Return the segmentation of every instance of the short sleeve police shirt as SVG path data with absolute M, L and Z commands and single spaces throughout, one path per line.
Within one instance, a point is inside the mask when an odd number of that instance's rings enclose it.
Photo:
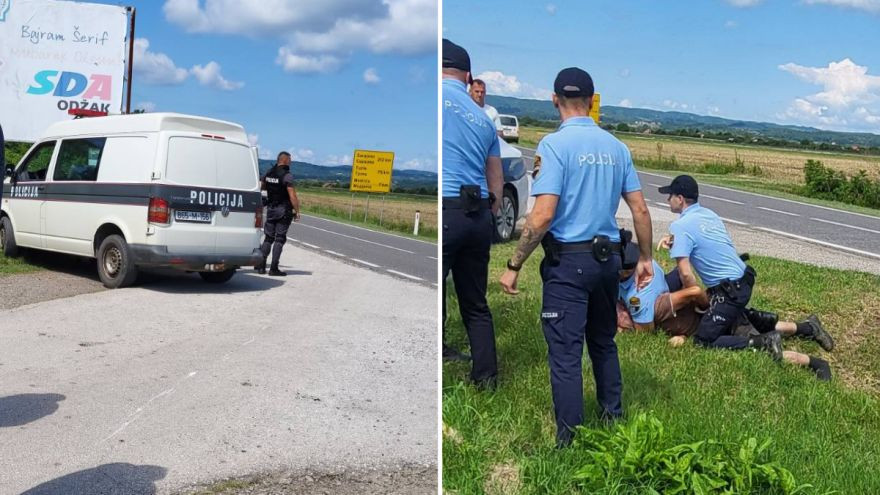
M 442 163 L 442 197 L 458 197 L 461 185 L 479 185 L 481 189 L 481 198 L 488 198 L 488 187 L 485 170 L 487 157 L 500 157 L 500 147 L 494 123 L 478 105 L 474 103 L 467 91 L 464 83 L 454 79 L 444 79 L 442 83 L 442 142 L 443 146 Z
M 664 293 L 669 292 L 669 288 L 663 276 L 659 276 L 656 274 L 662 274 L 664 269 L 654 260 L 653 269 L 655 274 L 648 286 L 640 290 L 637 287 L 635 283 L 635 275 L 620 283 L 619 292 L 619 297 L 627 308 L 631 315 L 634 322 L 641 324 L 649 324 L 654 322 L 654 318 L 655 302 L 660 295 Z
M 537 174 L 532 187 L 531 196 L 549 194 L 559 196 L 556 213 L 549 230 L 559 242 L 575 242 L 591 240 L 595 235 L 605 235 L 615 242 L 619 242 L 619 230 L 615 217 L 621 196 L 626 193 L 642 190 L 628 148 L 608 132 L 598 127 L 590 117 L 568 118 L 557 131 L 544 137 L 539 144 L 536 152 L 535 163 Z
M 728 279 L 737 280 L 744 275 L 745 265 L 740 258 L 720 217 L 711 210 L 695 203 L 684 210 L 679 218 L 670 224 L 670 232 L 673 236 L 673 244 L 670 250 L 670 256 L 674 258 L 689 258 L 695 270 L 705 285 L 711 288 Z

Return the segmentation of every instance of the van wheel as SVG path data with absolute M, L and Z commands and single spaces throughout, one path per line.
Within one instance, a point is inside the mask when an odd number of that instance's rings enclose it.
M 230 280 L 234 275 L 236 271 L 235 269 L 224 270 L 226 271 L 216 272 L 199 272 L 199 274 L 204 281 L 208 283 L 217 284 L 224 283 Z
M 10 219 L 4 216 L 0 221 L 0 250 L 6 257 L 14 257 L 18 255 L 18 248 L 15 239 L 13 228 Z
M 97 253 L 98 274 L 105 287 L 112 289 L 126 287 L 132 285 L 136 279 L 138 271 L 134 263 L 132 254 L 124 238 L 115 234 L 105 238 L 101 243 Z

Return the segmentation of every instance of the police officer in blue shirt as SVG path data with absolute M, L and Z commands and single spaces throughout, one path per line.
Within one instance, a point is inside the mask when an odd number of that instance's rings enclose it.
M 516 295 L 519 269 L 539 243 L 544 245 L 545 257 L 541 264 L 543 284 L 542 323 L 548 350 L 551 384 L 557 427 L 557 445 L 564 446 L 571 442 L 574 428 L 584 422 L 582 363 L 584 340 L 592 363 L 601 417 L 610 421 L 622 416 L 622 382 L 616 344 L 616 301 L 618 293 L 618 271 L 621 267 L 621 238 L 615 215 L 622 196 L 632 212 L 635 229 L 641 249 L 636 268 L 636 285 L 645 287 L 653 277 L 651 250 L 651 220 L 629 152 L 625 145 L 598 126 L 589 116 L 594 90 L 592 78 L 580 68 L 568 68 L 560 71 L 554 83 L 553 102 L 563 120 L 560 129 L 542 139 L 536 151 L 535 165 L 539 170 L 530 193 L 536 197 L 532 212 L 528 216 L 517 247 L 500 281 L 505 292 Z
M 451 272 L 458 299 L 460 313 L 469 338 L 473 362 L 471 378 L 479 386 L 492 388 L 496 385 L 497 365 L 493 322 L 486 298 L 490 249 L 494 226 L 494 214 L 499 206 L 489 197 L 500 197 L 503 180 L 498 139 L 494 124 L 482 109 L 475 104 L 466 90 L 466 83 L 470 75 L 470 59 L 465 49 L 444 38 L 442 57 L 442 133 L 443 281 Z M 444 359 L 459 357 L 457 351 L 443 344 Z M 445 282 L 443 288 L 443 312 L 445 333 L 446 304 Z
M 741 260 L 720 217 L 711 210 L 700 205 L 697 181 L 689 175 L 680 175 L 668 186 L 660 187 L 659 192 L 667 195 L 671 211 L 682 215 L 670 224 L 670 234 L 661 239 L 660 246 L 670 249 L 670 256 L 676 260 L 680 278 L 684 287 L 698 286 L 694 270 L 707 288 L 710 299 L 710 307 L 701 320 L 694 338 L 697 343 L 709 347 L 735 350 L 749 348 L 765 349 L 777 360 L 781 360 L 783 349 L 779 332 L 771 331 L 755 337 L 733 335 L 737 323 L 749 303 L 756 274 L 753 268 Z

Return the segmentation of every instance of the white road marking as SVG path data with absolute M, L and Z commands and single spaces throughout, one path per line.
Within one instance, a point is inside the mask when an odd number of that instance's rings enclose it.
M 784 236 L 817 244 L 858 254 L 880 259 L 880 254 L 873 253 L 852 248 L 807 237 L 767 228 L 761 227 L 755 227 L 756 229 Z
M 307 247 L 314 249 L 321 249 L 320 247 L 309 243 L 303 242 L 301 242 L 301 244 Z
M 187 378 L 190 378 L 194 376 L 199 372 L 196 371 L 191 371 L 187 376 Z
M 737 201 L 719 197 L 707 195 L 708 194 L 702 194 L 699 196 L 704 197 L 706 197 L 712 199 L 730 203 L 735 204 L 742 205 L 745 203 Z
M 818 218 L 811 218 L 812 220 L 825 223 L 846 227 L 859 230 L 873 233 L 880 234 L 880 231 L 852 225 L 847 224 L 838 222 L 831 221 Z
M 823 206 L 790 199 L 772 196 L 720 186 L 707 184 L 705 184 L 701 187 L 714 188 L 741 194 L 745 194 L 786 202 L 793 203 L 805 206 L 818 208 L 845 214 L 854 215 L 872 219 L 876 221 L 880 221 L 880 217 L 876 216 L 853 212 L 831 207 Z M 638 171 L 639 174 L 644 174 L 649 176 L 660 177 L 666 179 L 670 179 L 670 177 L 658 174 L 642 171 Z
M 648 183 L 648 185 L 655 187 L 661 188 L 659 187 L 664 187 L 663 185 L 659 184 L 652 183 Z
M 369 262 L 355 258 L 350 258 L 351 260 L 361 264 L 375 268 L 380 268 L 380 265 L 379 265 Z
M 761 209 L 767 211 L 778 213 L 790 216 L 798 217 L 801 215 L 793 213 L 775 209 L 759 206 L 755 208 Z
M 390 233 L 382 232 L 366 228 L 324 218 L 307 215 L 301 215 L 304 217 L 316 219 L 321 221 L 325 221 L 342 225 L 349 227 L 379 234 L 386 235 L 403 239 L 422 243 L 432 245 L 437 245 L 431 242 Z M 306 226 L 308 225 L 300 224 L 299 225 Z
M 391 269 L 387 269 L 388 272 L 400 276 L 410 279 L 418 281 L 423 281 L 423 279 L 415 276 L 404 273 L 394 270 Z
M 340 257 L 346 257 L 346 256 L 340 253 L 330 250 L 324 249 L 323 251 L 329 254 Z
M 721 218 L 723 221 L 733 223 L 739 225 L 746 226 L 749 225 L 745 222 L 740 221 L 727 218 L 723 217 L 718 217 Z
M 301 224 L 299 224 L 303 227 L 311 228 L 317 230 L 336 235 L 356 240 L 367 243 L 372 244 L 391 249 L 403 252 L 410 254 L 414 254 L 414 252 L 396 247 L 352 236 L 313 226 Z
M 427 256 L 428 259 L 431 259 L 436 261 L 437 260 L 439 259 L 437 257 Z
M 669 205 L 668 204 L 656 201 L 652 201 L 652 203 L 660 207 L 667 208 L 668 208 Z

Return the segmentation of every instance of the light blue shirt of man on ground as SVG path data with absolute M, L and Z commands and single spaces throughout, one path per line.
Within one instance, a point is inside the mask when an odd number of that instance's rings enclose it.
M 653 261 L 653 269 L 655 275 L 649 285 L 639 291 L 636 286 L 634 273 L 629 279 L 619 283 L 619 298 L 623 301 L 631 316 L 633 321 L 640 324 L 649 324 L 654 322 L 654 310 L 655 302 L 660 295 L 670 291 L 663 273 L 663 268 L 655 261 Z
M 696 272 L 707 287 L 715 287 L 726 279 L 737 280 L 744 276 L 746 265 L 740 258 L 720 217 L 711 210 L 702 206 L 697 202 L 683 210 L 679 218 L 670 224 L 670 232 L 673 236 L 673 244 L 670 250 L 670 256 L 674 258 L 688 257 Z
M 459 197 L 461 185 L 479 185 L 481 189 L 481 198 L 488 198 L 489 194 L 486 175 L 486 161 L 489 156 L 500 157 L 500 147 L 494 122 L 486 115 L 485 111 L 476 104 L 466 90 L 465 84 L 455 79 L 442 79 L 442 132 L 443 144 L 442 167 L 442 197 Z
M 614 242 L 620 242 L 619 230 L 615 217 L 622 194 L 642 190 L 628 148 L 614 136 L 602 129 L 589 117 L 574 117 L 566 120 L 557 131 L 544 137 L 539 144 L 536 153 L 536 166 L 539 170 L 531 191 L 532 196 L 550 194 L 559 196 L 558 206 L 549 230 L 559 242 L 578 242 L 592 240 L 595 235 L 606 235 Z

